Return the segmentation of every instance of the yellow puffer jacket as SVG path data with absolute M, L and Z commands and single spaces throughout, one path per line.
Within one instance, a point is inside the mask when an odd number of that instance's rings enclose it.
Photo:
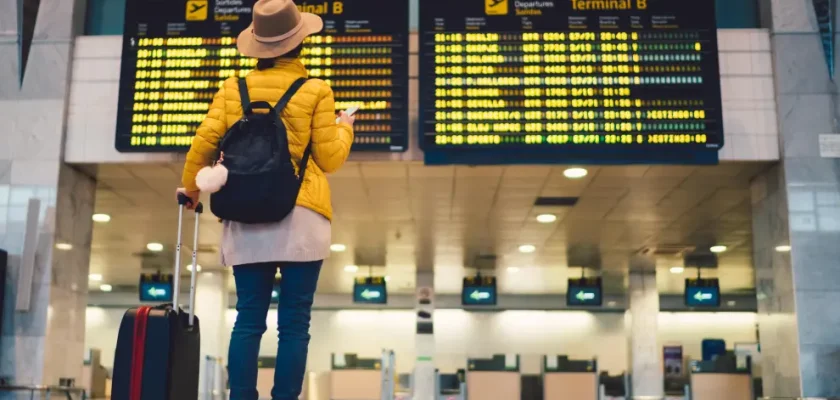
M 354 135 L 351 125 L 334 123 L 336 118 L 333 91 L 325 82 L 311 78 L 300 88 L 282 112 L 281 118 L 287 129 L 290 152 L 296 164 L 300 162 L 307 144 L 312 141 L 312 155 L 307 166 L 304 182 L 296 204 L 310 209 L 332 220 L 332 212 L 330 188 L 325 174 L 338 170 L 344 163 L 350 151 Z M 212 163 L 220 140 L 229 128 L 243 116 L 237 78 L 227 79 L 215 96 L 206 118 L 198 128 L 187 156 L 182 179 L 183 187 L 189 191 L 197 191 L 196 176 L 200 169 Z M 296 79 L 309 75 L 300 60 L 280 60 L 271 69 L 250 72 L 246 78 L 251 102 L 264 101 L 275 104 Z

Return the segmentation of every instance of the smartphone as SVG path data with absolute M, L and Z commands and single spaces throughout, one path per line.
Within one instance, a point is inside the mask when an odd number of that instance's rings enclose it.
M 355 114 L 360 108 L 359 106 L 352 106 L 344 111 L 347 115 L 351 116 Z M 336 118 L 336 123 L 337 125 L 340 121 L 340 118 Z

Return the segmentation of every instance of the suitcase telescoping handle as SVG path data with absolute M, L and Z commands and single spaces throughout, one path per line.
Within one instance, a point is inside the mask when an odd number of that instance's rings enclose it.
M 178 193 L 179 214 L 178 217 L 178 231 L 175 260 L 175 265 L 173 299 L 173 307 L 176 312 L 180 312 L 179 302 L 180 282 L 181 260 L 182 233 L 184 210 L 192 201 L 188 196 L 182 193 Z M 203 205 L 200 201 L 195 208 L 196 217 L 195 218 L 194 239 L 192 251 L 192 260 L 190 288 L 189 311 L 189 325 L 191 328 L 194 324 L 194 317 L 196 289 L 197 251 L 199 240 L 199 226 L 200 216 L 203 212 Z

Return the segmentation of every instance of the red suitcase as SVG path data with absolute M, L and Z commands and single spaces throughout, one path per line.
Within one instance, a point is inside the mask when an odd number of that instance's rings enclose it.
M 123 317 L 119 331 L 114 365 L 111 400 L 194 400 L 198 398 L 200 351 L 200 334 L 198 318 L 194 314 L 196 275 L 196 268 L 192 268 L 190 290 L 189 313 L 185 313 L 178 305 L 181 261 L 180 252 L 184 210 L 189 198 L 184 195 L 178 195 L 179 209 L 178 236 L 173 284 L 173 303 L 153 307 L 143 306 L 128 310 Z M 200 202 L 196 207 L 195 230 L 192 258 L 192 265 L 197 265 L 196 258 L 200 215 L 204 209 Z

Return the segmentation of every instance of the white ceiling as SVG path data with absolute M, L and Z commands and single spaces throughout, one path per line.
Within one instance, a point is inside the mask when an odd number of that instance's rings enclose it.
M 588 177 L 574 181 L 563 176 L 564 166 L 427 167 L 417 162 L 351 162 L 330 178 L 334 203 L 333 242 L 347 245 L 347 252 L 334 254 L 324 266 L 319 292 L 350 292 L 353 275 L 343 271 L 346 264 L 375 265 L 374 273 L 390 277 L 390 291 L 413 292 L 416 265 L 422 269 L 435 268 L 436 290 L 446 293 L 460 293 L 461 278 L 472 271 L 477 255 L 496 254 L 495 267 L 502 293 L 563 293 L 567 276 L 579 276 L 580 268 L 568 268 L 568 249 L 593 249 L 600 254 L 605 284 L 614 292 L 622 292 L 630 256 L 645 247 L 671 247 L 725 245 L 730 249 L 720 257 L 720 269 L 705 274 L 720 276 L 724 292 L 753 288 L 749 180 L 768 166 L 760 163 L 725 163 L 718 166 L 628 166 L 590 167 Z M 148 272 L 171 269 L 175 241 L 177 206 L 174 199 L 182 164 L 105 164 L 96 168 L 97 189 L 96 212 L 112 215 L 111 223 L 95 225 L 90 272 L 103 274 L 105 283 L 117 286 L 136 285 L 141 266 Z M 217 247 L 221 224 L 208 212 L 202 218 L 199 265 L 206 271 L 227 271 L 219 265 Z M 696 272 L 674 275 L 667 270 L 682 263 L 681 259 L 665 255 L 657 258 L 659 289 L 666 293 L 682 292 L 682 279 Z M 581 197 L 574 207 L 534 207 L 537 196 Z M 139 257 L 148 242 L 164 243 L 165 252 L 147 259 Z M 538 224 L 534 218 L 541 213 L 555 213 L 559 219 L 553 224 Z M 517 248 L 523 243 L 537 246 L 534 254 L 520 254 Z M 191 232 L 186 237 L 186 261 L 192 242 Z M 185 231 L 191 231 L 191 219 Z

